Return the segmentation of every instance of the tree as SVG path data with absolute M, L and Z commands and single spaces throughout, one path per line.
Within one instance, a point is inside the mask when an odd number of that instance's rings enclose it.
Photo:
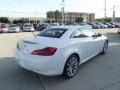
M 53 23 L 55 23 L 54 19 L 52 22 Z
M 34 23 L 34 20 L 30 20 L 30 23 Z
M 112 20 L 112 18 L 98 18 L 100 19 L 96 19 L 96 21 L 100 22 L 104 21 L 102 22 L 111 22 Z
M 51 23 L 50 20 L 46 20 L 48 21 L 44 21 L 47 23 Z
M 22 19 L 23 23 L 29 23 L 29 19 L 27 18 L 22 18 L 21 21 Z
M 6 17 L 0 17 L 0 22 L 3 23 L 10 23 L 9 19 Z
M 83 18 L 81 17 L 77 17 L 75 20 L 75 22 L 83 22 Z
M 61 14 L 57 9 L 54 13 L 54 16 L 55 22 L 60 22 L 61 20 Z
M 13 20 L 13 24 L 24 23 L 24 20 L 22 19 L 18 19 L 20 20 Z
M 103 21 L 106 22 L 111 22 L 112 20 L 112 18 L 103 18 Z
M 100 18 L 98 19 L 96 19 L 96 21 L 101 22 L 104 20 Z
M 18 20 L 14 20 L 13 23 L 13 24 L 17 24 L 18 22 Z

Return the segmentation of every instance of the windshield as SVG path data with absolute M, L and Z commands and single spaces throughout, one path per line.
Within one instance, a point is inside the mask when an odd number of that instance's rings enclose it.
M 26 25 L 23 27 L 32 27 L 32 25 Z
M 11 25 L 8 27 L 19 27 L 16 25 Z
M 38 34 L 37 36 L 48 37 L 56 38 L 60 38 L 67 30 L 68 29 L 58 28 L 48 28 L 50 29 L 46 29 Z

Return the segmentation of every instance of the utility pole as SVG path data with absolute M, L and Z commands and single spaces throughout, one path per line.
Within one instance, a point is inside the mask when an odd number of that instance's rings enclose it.
M 107 12 L 106 6 L 107 8 L 106 2 L 108 1 L 104 0 L 104 18 L 107 18 L 106 10 Z
M 61 3 L 62 7 L 61 9 L 62 17 L 62 26 L 64 24 L 65 20 L 65 15 L 64 10 L 65 0 L 62 0 L 62 5 Z
M 116 8 L 115 4 L 112 9 L 113 11 L 112 22 L 116 21 L 115 20 L 115 6 Z
M 30 18 L 28 17 L 29 25 L 30 23 Z
M 35 17 L 33 18 L 36 18 L 35 20 L 35 24 L 37 24 L 37 19 L 38 12 L 36 10 L 35 12 Z

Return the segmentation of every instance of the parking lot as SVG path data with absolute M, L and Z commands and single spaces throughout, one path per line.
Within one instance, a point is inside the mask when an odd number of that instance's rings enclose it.
M 93 58 L 88 62 L 80 66 L 80 69 L 75 77 L 71 79 L 67 80 L 66 80 L 59 76 L 55 77 L 48 77 L 40 75 L 37 74 L 21 68 L 15 61 L 13 57 L 13 53 L 16 46 L 17 41 L 21 38 L 27 37 L 29 36 L 33 36 L 33 33 L 31 32 L 11 33 L 6 33 L 0 34 L 0 90 L 120 90 L 120 67 L 119 69 L 120 63 L 120 35 L 115 33 L 118 30 L 114 29 L 98 29 L 94 31 L 107 35 L 106 36 L 109 38 L 109 42 L 110 41 L 108 53 L 105 55 L 99 55 Z

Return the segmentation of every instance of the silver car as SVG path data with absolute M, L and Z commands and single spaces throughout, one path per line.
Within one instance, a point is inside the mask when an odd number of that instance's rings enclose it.
M 29 24 L 30 25 L 24 25 L 23 27 L 23 31 L 34 31 L 34 29 L 33 25 Z
M 14 24 L 13 24 L 9 26 L 8 31 L 9 32 L 20 32 L 20 27 L 18 25 Z

